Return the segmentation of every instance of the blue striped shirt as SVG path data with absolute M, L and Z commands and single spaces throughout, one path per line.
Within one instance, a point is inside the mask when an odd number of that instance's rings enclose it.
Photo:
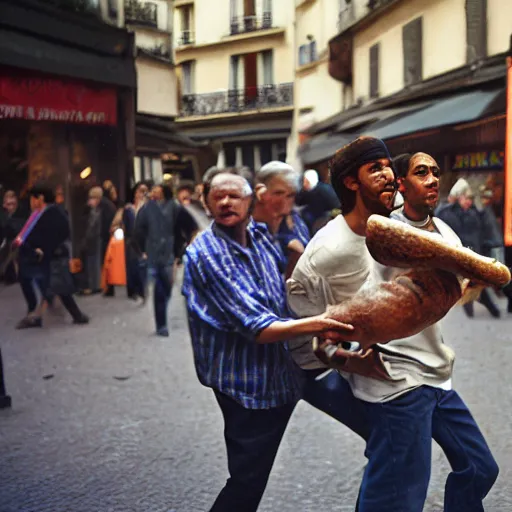
M 280 245 L 282 251 L 285 257 L 288 253 L 287 245 L 294 239 L 299 240 L 305 248 L 310 240 L 310 234 L 307 226 L 298 212 L 292 210 L 291 216 L 293 221 L 293 225 L 292 229 L 289 228 L 285 217 L 282 221 L 277 232 L 276 237 Z
M 186 297 L 189 326 L 198 378 L 202 384 L 230 396 L 246 408 L 253 409 L 267 409 L 295 402 L 300 398 L 301 387 L 299 370 L 293 361 L 285 343 L 258 344 L 255 339 L 260 332 L 274 322 L 292 318 L 287 306 L 284 283 L 277 264 L 279 254 L 268 237 L 267 230 L 264 225 L 251 222 L 248 227 L 248 247 L 243 247 L 223 233 L 214 223 L 199 235 L 187 249 L 182 292 Z

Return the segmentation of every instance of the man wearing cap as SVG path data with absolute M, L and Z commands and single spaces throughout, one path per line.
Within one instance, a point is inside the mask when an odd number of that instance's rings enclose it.
M 338 400 L 347 408 L 346 417 L 334 416 L 366 440 L 367 463 L 361 485 L 358 508 L 359 512 L 422 512 L 426 497 L 431 469 L 431 446 L 433 418 L 439 397 L 439 391 L 450 377 L 453 359 L 451 351 L 444 347 L 439 337 L 420 336 L 416 339 L 395 340 L 385 345 L 377 345 L 366 352 L 337 349 L 334 356 L 321 358 L 342 371 L 346 386 L 338 383 L 331 400 Z M 342 213 L 318 232 L 305 250 L 287 284 L 289 305 L 298 316 L 308 316 L 325 310 L 327 306 L 341 303 L 354 297 L 358 292 L 386 280 L 389 269 L 378 264 L 370 255 L 365 240 L 367 220 L 373 214 L 389 216 L 394 205 L 396 180 L 389 153 L 383 141 L 369 137 L 361 137 L 339 150 L 331 163 L 331 181 L 342 205 Z M 299 366 L 320 375 L 327 367 L 314 356 L 310 340 L 291 342 L 292 355 Z M 464 490 L 461 484 L 455 497 L 465 504 L 473 502 L 474 508 L 457 508 L 457 499 L 450 501 L 450 511 L 465 512 L 481 510 L 471 494 L 466 501 L 461 500 Z M 494 465 L 488 472 L 491 487 L 497 471 Z M 451 478 L 455 483 L 464 481 L 463 475 L 454 474 Z M 482 496 L 490 488 L 482 477 Z M 476 494 L 480 492 L 480 487 L 475 486 Z M 404 189 L 406 200 L 408 191 Z

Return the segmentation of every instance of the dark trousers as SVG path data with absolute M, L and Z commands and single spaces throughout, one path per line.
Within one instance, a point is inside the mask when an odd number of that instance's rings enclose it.
M 45 297 L 46 291 L 48 286 L 49 276 L 45 275 L 44 272 L 39 273 L 26 274 L 20 275 L 19 280 L 22 291 L 27 304 L 29 314 L 35 311 L 38 305 L 38 301 L 36 295 L 35 286 L 38 288 L 42 296 Z
M 327 414 L 346 426 L 365 440 L 369 438 L 371 430 L 370 426 L 365 416 L 365 411 L 363 402 L 355 398 L 347 381 L 337 371 L 332 371 L 326 376 L 320 380 L 316 380 L 320 375 L 324 373 L 324 370 L 303 370 L 304 381 L 303 400 L 319 410 Z
M 255 512 L 261 500 L 281 441 L 294 408 L 295 404 L 269 409 L 247 409 L 226 395 L 215 391 L 215 396 L 223 414 L 225 426 L 224 433 L 227 452 L 229 476 L 225 486 L 218 496 L 210 512 Z
M 74 320 L 80 319 L 83 315 L 82 311 L 79 308 L 73 296 L 71 295 L 58 295 L 62 303 L 66 310 L 67 310 Z
M 157 331 L 167 327 L 167 310 L 171 295 L 173 280 L 173 265 L 157 265 L 151 269 L 151 274 L 154 280 L 154 312 Z
M 498 475 L 498 467 L 482 434 L 467 407 L 456 392 L 422 386 L 389 402 L 381 403 L 364 403 L 366 416 L 372 427 L 365 454 L 368 460 L 361 487 L 359 506 L 360 512 L 421 512 L 424 506 L 431 472 L 431 460 L 432 438 L 440 445 L 449 460 L 452 470 L 447 480 L 445 490 L 445 512 L 480 512 L 484 510 L 482 501 L 493 485 Z

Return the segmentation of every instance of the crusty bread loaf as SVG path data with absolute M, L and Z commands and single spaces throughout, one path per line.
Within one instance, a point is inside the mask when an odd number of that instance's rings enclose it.
M 392 281 L 382 283 L 359 292 L 353 298 L 338 305 L 328 307 L 327 312 L 328 317 L 354 326 L 354 330 L 350 335 L 350 340 L 359 342 L 363 349 L 378 343 L 384 343 L 414 335 L 443 318 L 461 297 L 461 289 L 459 281 L 454 274 L 441 270 L 409 270 Z
M 469 249 L 453 246 L 437 235 L 413 227 L 405 223 L 373 214 L 368 221 L 366 231 L 366 243 L 369 250 L 375 260 L 384 265 L 393 267 L 423 269 L 441 269 L 467 278 L 473 281 L 492 286 L 502 287 L 510 281 L 511 275 L 507 267 L 496 260 L 482 256 Z

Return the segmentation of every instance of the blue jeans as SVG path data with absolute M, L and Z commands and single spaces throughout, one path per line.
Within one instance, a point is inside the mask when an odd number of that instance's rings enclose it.
M 482 501 L 493 485 L 498 475 L 498 468 L 483 436 L 467 407 L 457 393 L 426 386 L 422 386 L 391 401 L 383 403 L 363 402 L 366 416 L 372 427 L 365 454 L 368 459 L 360 491 L 359 512 L 422 512 L 426 498 L 431 470 L 432 437 L 440 445 L 449 460 L 452 470 L 446 482 L 445 495 L 445 512 L 480 512 L 484 510 Z
M 149 272 L 154 281 L 154 289 L 153 293 L 154 311 L 156 326 L 157 331 L 167 328 L 167 309 L 171 296 L 173 281 L 173 266 L 172 265 L 156 265 L 150 268 Z
M 35 289 L 34 287 L 37 287 L 43 299 L 46 298 L 47 291 L 49 283 L 49 269 L 41 267 L 39 268 L 30 268 L 26 269 L 22 268 L 19 275 L 19 280 L 22 291 L 27 304 L 28 312 L 29 314 L 35 311 L 38 305 L 38 302 Z

